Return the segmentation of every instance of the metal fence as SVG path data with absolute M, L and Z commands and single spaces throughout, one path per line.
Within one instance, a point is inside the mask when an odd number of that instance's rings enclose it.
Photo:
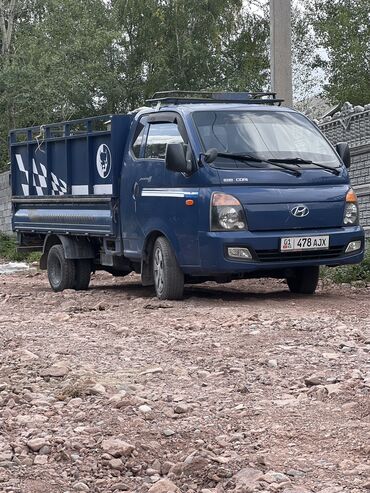
M 370 103 L 364 107 L 360 106 L 353 106 L 349 103 L 345 103 L 340 111 L 336 112 L 333 116 L 326 118 L 318 124 L 321 129 L 330 141 L 334 144 L 341 142 L 348 142 L 351 150 L 352 164 L 350 169 L 350 173 L 352 185 L 358 195 L 360 210 L 360 221 L 366 232 L 367 237 L 370 237 Z

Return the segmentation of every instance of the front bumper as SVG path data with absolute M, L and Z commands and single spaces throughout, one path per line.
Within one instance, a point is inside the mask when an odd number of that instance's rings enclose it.
M 233 275 L 253 273 L 259 271 L 263 272 L 290 269 L 295 267 L 315 265 L 325 265 L 332 266 L 357 263 L 361 262 L 364 256 L 365 243 L 364 232 L 360 226 L 315 230 L 295 230 L 267 232 L 201 232 L 199 238 L 201 265 L 184 268 L 185 273 L 192 275 L 207 276 L 214 276 L 220 274 L 229 274 Z M 305 236 L 314 236 L 329 235 L 329 250 L 319 251 L 306 251 L 297 253 L 280 252 L 280 241 L 282 237 Z M 253 255 L 253 260 L 238 260 L 227 258 L 227 247 L 247 247 Z M 345 254 L 345 250 L 349 242 L 361 239 L 361 250 Z

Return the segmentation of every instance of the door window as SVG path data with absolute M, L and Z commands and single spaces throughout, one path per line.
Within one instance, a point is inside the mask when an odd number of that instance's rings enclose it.
M 168 143 L 180 143 L 184 144 L 183 138 L 181 136 L 177 124 L 173 123 L 153 123 L 150 124 L 145 150 L 144 157 L 150 159 L 165 159 L 166 149 Z
M 140 126 L 142 127 L 140 131 L 139 128 L 136 133 L 137 133 L 137 135 L 134 139 L 134 141 L 132 145 L 132 152 L 136 158 L 139 158 L 140 156 L 140 151 L 144 135 L 145 126 L 139 123 Z

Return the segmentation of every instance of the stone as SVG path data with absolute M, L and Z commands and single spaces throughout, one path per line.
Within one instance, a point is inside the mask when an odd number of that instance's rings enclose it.
M 237 472 L 233 477 L 235 484 L 239 487 L 251 487 L 255 486 L 258 481 L 263 480 L 264 476 L 263 472 L 259 470 L 250 467 L 246 467 Z
M 269 471 L 263 476 L 263 480 L 269 483 L 277 483 L 286 482 L 286 481 L 290 482 L 290 480 L 288 476 L 282 473 L 277 472 L 273 471 Z
M 135 450 L 134 446 L 122 440 L 118 439 L 114 439 L 110 438 L 111 439 L 103 440 L 101 445 L 103 450 L 112 456 L 116 458 L 123 456 L 127 457 L 131 455 L 131 453 Z
M 140 404 L 139 408 L 138 408 L 141 413 L 146 414 L 152 412 L 152 408 L 149 406 L 145 404 L 141 405 Z
M 171 481 L 166 479 L 161 479 L 152 486 L 149 488 L 148 493 L 180 493 L 180 489 Z
M 123 466 L 123 463 L 121 459 L 117 458 L 109 460 L 109 464 L 110 468 L 116 470 L 121 470 Z
M 138 375 L 144 376 L 142 375 L 147 375 L 161 373 L 163 372 L 163 369 L 160 367 L 156 367 L 154 368 L 150 368 L 144 371 L 143 371 Z
M 65 364 L 61 363 L 56 363 L 51 366 L 45 369 L 41 370 L 40 375 L 43 377 L 48 377 L 61 378 L 65 376 L 66 376 L 69 371 L 69 369 Z
M 47 440 L 44 438 L 34 438 L 27 441 L 27 445 L 32 451 L 37 452 L 45 446 L 46 446 L 49 444 Z
M 86 492 L 90 491 L 90 488 L 83 482 L 78 482 L 73 485 L 73 489 L 77 491 L 81 491 Z
M 174 413 L 179 414 L 184 414 L 188 412 L 189 408 L 187 404 L 180 403 L 174 407 Z
M 164 436 L 169 437 L 175 434 L 175 433 L 176 432 L 171 429 L 164 429 L 162 433 L 163 433 Z
M 276 359 L 271 359 L 267 361 L 267 365 L 269 368 L 276 369 L 278 367 L 278 363 Z
M 103 395 L 107 392 L 106 391 L 105 387 L 101 384 L 100 383 L 96 383 L 96 384 L 90 387 L 88 391 L 90 395 Z
M 48 460 L 47 456 L 45 455 L 37 455 L 34 460 L 34 464 L 37 465 L 43 465 L 47 464 Z
M 323 383 L 323 379 L 319 376 L 315 375 L 311 375 L 311 376 L 305 378 L 304 381 L 305 385 L 309 387 L 314 386 L 320 385 Z

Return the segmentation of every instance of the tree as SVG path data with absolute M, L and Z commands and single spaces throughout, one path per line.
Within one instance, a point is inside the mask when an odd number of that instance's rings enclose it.
M 370 19 L 369 0 L 312 0 L 309 9 L 309 18 L 315 31 L 317 38 L 323 49 L 317 58 L 316 65 L 321 67 L 327 72 L 328 82 L 324 88 L 327 95 L 332 103 L 349 101 L 355 104 L 365 104 L 370 102 Z

